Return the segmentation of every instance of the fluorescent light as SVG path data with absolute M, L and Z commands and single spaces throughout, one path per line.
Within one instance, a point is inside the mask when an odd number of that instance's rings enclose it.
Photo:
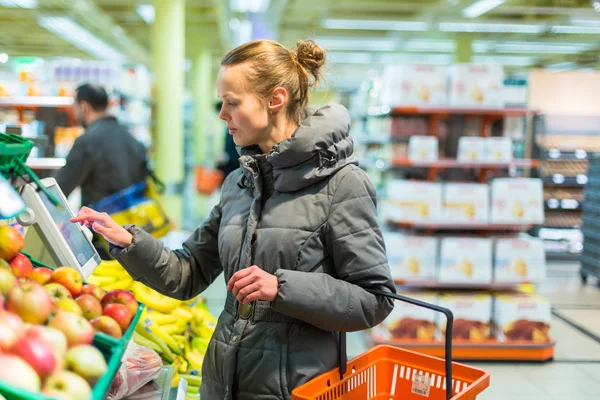
M 531 53 L 546 54 L 577 54 L 583 51 L 592 49 L 595 45 L 583 43 L 570 43 L 534 42 L 504 42 L 482 41 L 475 41 L 473 44 L 473 51 L 476 53 L 488 53 L 492 52 L 501 53 L 522 53 L 527 54 Z
M 8 61 L 9 57 L 6 53 L 0 53 L 0 63 L 4 64 L 5 63 Z
M 47 16 L 38 18 L 38 24 L 47 30 L 59 36 L 65 40 L 71 43 L 80 49 L 100 59 L 105 60 L 117 61 L 121 62 L 127 60 L 126 56 L 97 37 L 92 34 L 81 26 L 76 23 L 71 19 L 67 17 L 53 17 Z
M 453 22 L 443 22 L 439 24 L 439 30 L 445 32 L 475 32 L 498 33 L 532 33 L 532 34 L 545 32 L 546 28 L 544 25 L 495 23 L 475 23 Z
M 589 27 L 577 26 L 551 26 L 551 33 L 566 34 L 596 34 L 600 33 L 600 27 L 595 27 L 587 26 Z
M 488 64 L 498 64 L 508 66 L 521 66 L 523 67 L 532 65 L 536 63 L 536 57 L 514 56 L 473 56 L 473 63 Z
M 230 0 L 230 7 L 233 12 L 246 13 L 265 13 L 269 6 L 271 0 Z
M 476 18 L 497 7 L 505 2 L 505 0 L 479 0 L 463 10 L 463 16 L 470 18 Z
M 592 20 L 584 19 L 586 20 L 571 19 L 571 25 L 579 26 L 594 27 L 600 27 L 600 20 L 596 19 L 597 20 Z
M 32 9 L 37 8 L 38 4 L 38 0 L 0 0 L 0 6 L 1 6 L 9 8 L 21 8 Z
M 153 24 L 155 20 L 155 8 L 153 5 L 149 4 L 141 4 L 137 6 L 136 11 L 141 18 L 149 25 Z
M 396 49 L 396 46 L 394 42 L 390 40 L 349 39 L 327 38 L 315 38 L 315 41 L 321 46 L 330 50 L 353 50 L 376 51 L 391 51 Z
M 370 54 L 361 52 L 329 52 L 327 55 L 328 62 L 336 64 L 368 64 L 372 63 L 372 58 Z
M 440 40 L 416 39 L 414 40 L 409 40 L 401 42 L 401 49 L 405 51 L 426 52 L 452 52 L 456 51 L 456 42 L 452 40 Z
M 357 30 L 378 30 L 401 31 L 427 31 L 429 27 L 428 22 L 416 21 L 396 21 L 374 20 L 359 20 L 337 19 L 326 19 L 321 21 L 321 27 L 328 29 Z
M 545 66 L 545 68 L 555 70 L 567 70 L 576 69 L 578 65 L 574 62 L 561 62 L 559 63 L 549 64 Z

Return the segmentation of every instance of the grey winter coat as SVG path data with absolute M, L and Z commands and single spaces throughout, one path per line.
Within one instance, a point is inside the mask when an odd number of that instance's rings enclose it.
M 245 148 L 240 159 L 241 167 L 230 175 L 223 186 L 221 199 L 206 221 L 183 245 L 183 249 L 172 251 L 135 226 L 128 229 L 134 234 L 133 244 L 125 249 L 113 247 L 112 252 L 134 278 L 169 296 L 181 299 L 191 298 L 206 289 L 223 270 L 226 282 L 238 270 L 256 265 L 279 278 L 279 291 L 275 302 L 257 302 L 252 313 L 236 317 L 238 304 L 230 293 L 209 346 L 203 365 L 202 399 L 268 400 L 289 399 L 292 389 L 337 366 L 338 357 L 336 331 L 355 331 L 369 328 L 384 320 L 393 308 L 391 300 L 365 292 L 365 288 L 394 291 L 381 233 L 377 222 L 375 190 L 365 173 L 357 167 L 349 134 L 350 121 L 347 109 L 338 105 L 331 105 L 309 113 L 292 137 L 276 145 L 268 155 L 260 154 L 259 148 Z

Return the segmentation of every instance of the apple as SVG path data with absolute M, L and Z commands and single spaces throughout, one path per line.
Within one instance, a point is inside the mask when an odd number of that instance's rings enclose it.
M 16 285 L 16 279 L 12 273 L 11 269 L 0 268 L 0 295 L 7 295 L 12 288 Z
M 11 260 L 21 251 L 24 246 L 24 238 L 21 234 L 16 228 L 6 225 L 2 225 L 0 228 L 0 259 Z
M 18 278 L 27 278 L 32 271 L 33 270 L 33 266 L 29 258 L 19 252 L 9 263 L 12 271 L 14 275 Z
M 103 310 L 99 300 L 92 295 L 88 294 L 81 295 L 75 300 L 83 312 L 83 316 L 88 320 L 91 320 L 102 315 Z
M 25 327 L 21 318 L 15 314 L 4 310 L 0 310 L 0 351 L 8 351 L 12 349 L 14 345 L 25 332 Z
M 59 308 L 65 311 L 73 313 L 81 316 L 83 315 L 83 311 L 82 310 L 76 301 L 72 299 L 64 298 L 55 303 L 55 309 Z
M 73 297 L 77 297 L 80 293 L 82 289 L 83 283 L 82 278 L 78 271 L 72 268 L 68 267 L 60 267 L 53 271 L 50 281 L 52 283 L 57 283 L 62 285 L 67 288 Z
M 72 372 L 63 370 L 55 373 L 48 378 L 44 387 L 44 393 L 48 393 L 51 390 L 67 394 L 71 400 L 89 400 L 92 396 L 92 391 L 90 385 L 82 377 Z
M 32 272 L 30 273 L 28 277 L 29 279 L 34 281 L 41 285 L 43 285 L 47 284 L 50 280 L 53 270 L 49 268 L 43 267 L 37 267 L 39 268 L 34 268 Z
M 48 387 L 45 387 L 42 392 L 46 397 L 57 400 L 73 400 L 73 398 L 67 393 L 63 391 L 56 389 Z
M 26 322 L 34 324 L 42 324 L 48 319 L 53 309 L 52 299 L 45 289 L 40 285 L 34 282 L 28 282 L 13 288 L 9 293 L 7 297 L 6 306 L 7 310 L 16 313 Z
M 128 308 L 124 304 L 113 303 L 106 306 L 103 311 L 103 315 L 110 317 L 116 321 L 119 325 L 122 331 L 125 332 L 129 326 L 133 316 Z
M 16 342 L 12 349 L 12 353 L 18 356 L 25 361 L 36 371 L 40 378 L 44 379 L 53 373 L 57 366 L 57 362 L 55 352 L 51 346 L 39 339 L 25 336 Z
M 0 353 L 0 381 L 7 382 L 14 386 L 34 392 L 40 392 L 41 384 L 40 378 L 34 369 L 26 362 L 19 357 L 12 354 Z
M 90 385 L 94 385 L 98 379 L 104 375 L 107 371 L 107 364 L 101 352 L 93 346 L 89 345 L 78 345 L 80 346 L 75 346 L 68 350 L 65 356 L 65 365 L 66 369 L 74 372 L 85 379 Z
M 26 334 L 27 337 L 35 338 L 43 341 L 52 347 L 59 355 L 63 355 L 67 350 L 67 340 L 65 336 L 61 331 L 54 328 L 40 325 L 33 325 L 27 329 Z
M 0 258 L 0 268 L 3 268 L 11 270 L 10 269 L 10 264 L 5 260 Z
M 122 329 L 116 321 L 110 317 L 106 316 L 100 316 L 90 321 L 91 324 L 96 331 L 104 333 L 112 337 L 119 339 L 122 337 Z
M 96 285 L 92 284 L 84 284 L 82 288 L 81 294 L 88 294 L 92 295 L 99 301 L 101 301 L 104 296 L 105 296 L 107 292 L 102 288 Z
M 61 310 L 59 310 L 55 316 L 50 321 L 48 326 L 60 330 L 65 336 L 69 347 L 81 344 L 91 344 L 95 333 L 94 329 L 86 319 L 79 315 Z
M 57 283 L 50 283 L 43 286 L 47 292 L 48 292 L 54 302 L 58 302 L 60 300 L 64 298 L 72 299 L 71 294 L 68 289 L 61 285 Z
M 130 291 L 118 289 L 108 292 L 103 298 L 101 302 L 103 309 L 108 305 L 115 303 L 125 305 L 130 311 L 132 316 L 136 315 L 138 308 L 138 303 L 134 296 Z

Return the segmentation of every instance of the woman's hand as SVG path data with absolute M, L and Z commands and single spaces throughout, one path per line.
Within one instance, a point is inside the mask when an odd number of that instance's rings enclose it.
M 125 248 L 129 246 L 132 243 L 133 237 L 129 232 L 112 220 L 108 214 L 95 211 L 87 207 L 83 207 L 78 214 L 78 215 L 70 219 L 71 222 L 76 223 L 78 222 L 87 227 L 91 227 L 96 232 L 103 236 L 108 242 L 120 247 Z
M 227 285 L 227 290 L 231 290 L 234 295 L 240 303 L 245 304 L 257 300 L 272 302 L 276 299 L 278 292 L 278 278 L 274 275 L 268 273 L 255 265 L 239 271 L 232 276 Z

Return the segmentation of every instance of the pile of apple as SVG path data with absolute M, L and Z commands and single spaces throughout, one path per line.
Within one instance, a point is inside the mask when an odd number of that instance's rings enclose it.
M 119 339 L 127 329 L 138 308 L 138 304 L 131 292 L 120 290 L 107 292 L 95 285 L 85 285 L 77 271 L 68 267 L 63 267 L 52 270 L 48 268 L 34 268 L 28 258 L 19 252 L 23 246 L 23 237 L 15 228 L 0 225 L 0 380 L 31 391 L 40 392 L 52 398 L 74 400 L 88 400 L 92 395 L 91 388 L 108 369 L 103 355 L 92 343 L 96 332 L 102 332 Z M 7 235 L 12 240 L 6 241 Z

